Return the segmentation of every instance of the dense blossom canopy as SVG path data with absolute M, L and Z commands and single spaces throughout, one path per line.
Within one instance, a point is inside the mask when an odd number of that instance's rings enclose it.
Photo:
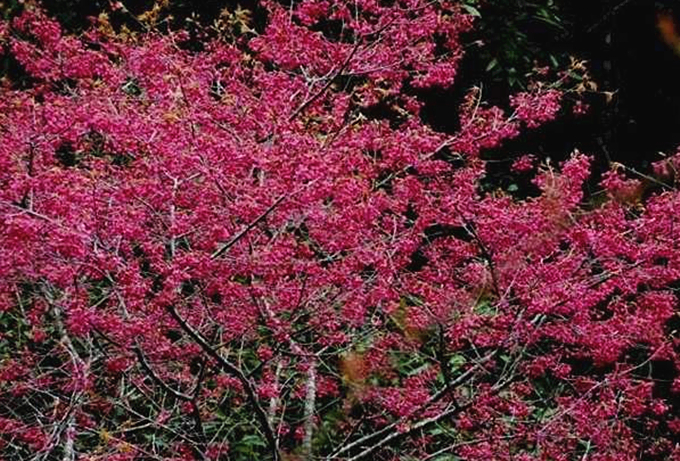
M 680 194 L 663 189 L 640 201 L 640 184 L 617 171 L 606 174 L 601 186 L 610 199 L 597 203 L 583 197 L 592 159 L 579 153 L 558 167 L 537 167 L 531 155 L 514 162 L 513 172 L 532 176 L 541 193 L 533 199 L 481 193 L 478 186 L 486 170 L 479 153 L 557 116 L 562 93 L 542 85 L 508 98 L 512 113 L 485 104 L 480 89 L 471 89 L 461 107 L 450 109 L 461 125 L 456 134 L 439 133 L 421 121 L 417 89 L 452 86 L 463 50 L 461 34 L 473 27 L 472 17 L 452 1 L 302 0 L 287 8 L 273 1 L 260 2 L 267 12 L 266 29 L 191 49 L 183 32 L 115 36 L 103 18 L 79 38 L 62 34 L 59 25 L 34 8 L 0 27 L 0 43 L 27 77 L 20 87 L 7 80 L 0 91 L 0 455 L 9 460 L 214 460 L 235 459 L 593 460 L 680 459 L 680 394 L 677 290 L 680 279 Z M 659 178 L 672 177 L 676 162 L 658 164 Z

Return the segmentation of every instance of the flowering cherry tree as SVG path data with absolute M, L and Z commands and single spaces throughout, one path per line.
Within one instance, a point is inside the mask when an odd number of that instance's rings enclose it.
M 660 189 L 640 200 L 640 183 L 615 170 L 606 174 L 600 186 L 609 199 L 597 206 L 583 197 L 591 159 L 578 153 L 558 167 L 537 166 L 530 155 L 517 160 L 513 172 L 532 176 L 542 194 L 525 200 L 478 190 L 486 166 L 479 153 L 557 116 L 562 93 L 545 85 L 509 98 L 512 114 L 484 103 L 480 89 L 472 89 L 450 116 L 461 120 L 456 134 L 439 133 L 423 123 L 414 89 L 453 86 L 463 49 L 461 34 L 473 27 L 472 18 L 454 1 L 302 0 L 289 7 L 265 0 L 266 28 L 226 41 L 207 41 L 201 51 L 189 50 L 186 32 L 148 33 L 123 37 L 111 33 L 103 15 L 83 36 L 68 36 L 36 7 L 0 27 L 0 43 L 27 76 L 21 87 L 7 80 L 0 90 L 0 452 L 8 460 L 397 460 L 594 460 L 680 459 L 680 395 L 677 290 L 680 277 L 680 196 L 671 186 L 676 157 L 658 165 Z

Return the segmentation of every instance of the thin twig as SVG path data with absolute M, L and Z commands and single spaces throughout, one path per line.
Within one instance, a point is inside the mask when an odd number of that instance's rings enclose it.
M 293 120 L 301 113 L 305 110 L 316 100 L 326 92 L 337 78 L 347 69 L 350 63 L 360 46 L 360 42 L 358 40 L 348 54 L 345 60 L 335 73 L 327 80 L 326 84 L 313 95 L 305 101 L 289 116 L 288 120 L 289 122 Z
M 211 259 L 215 259 L 219 257 L 227 251 L 246 235 L 251 230 L 262 221 L 282 203 L 286 199 L 287 195 L 285 194 L 277 198 L 272 205 L 271 205 L 259 216 L 238 233 L 229 241 L 211 254 Z

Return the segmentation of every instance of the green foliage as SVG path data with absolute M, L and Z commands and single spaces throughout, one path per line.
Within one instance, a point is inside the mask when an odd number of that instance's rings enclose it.
M 537 67 L 548 66 L 552 68 L 565 67 L 569 62 L 569 55 L 559 49 L 559 42 L 567 37 L 569 24 L 564 20 L 558 3 L 554 0 L 537 0 L 533 1 L 513 0 L 490 1 L 486 0 L 465 0 L 464 7 L 469 13 L 478 17 L 475 33 L 482 46 L 475 54 L 480 69 L 492 81 L 506 84 L 513 88 L 525 88 L 529 77 L 534 73 Z

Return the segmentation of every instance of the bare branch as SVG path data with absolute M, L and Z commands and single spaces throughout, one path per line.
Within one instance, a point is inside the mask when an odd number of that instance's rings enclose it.
M 321 88 L 313 95 L 305 101 L 289 116 L 288 120 L 289 122 L 293 120 L 301 113 L 305 110 L 316 100 L 326 92 L 337 78 L 347 69 L 353 58 L 360 46 L 360 42 L 358 40 L 348 55 L 345 60 L 335 73 L 330 77 L 328 79 L 325 85 Z
M 312 450 L 312 442 L 314 427 L 314 419 L 316 396 L 316 364 L 313 360 L 309 365 L 307 377 L 306 393 L 304 411 L 304 436 L 302 446 L 302 459 L 306 461 L 311 460 Z
M 233 237 L 233 238 L 217 250 L 211 255 L 211 259 L 215 259 L 219 257 L 227 251 L 233 246 L 258 224 L 266 218 L 288 195 L 282 195 L 259 216 Z
M 280 456 L 276 439 L 267 415 L 262 406 L 257 395 L 254 384 L 247 378 L 243 371 L 234 364 L 225 358 L 215 349 L 214 349 L 202 335 L 191 327 L 179 314 L 174 306 L 168 306 L 168 311 L 181 327 L 203 350 L 207 355 L 214 359 L 223 370 L 235 377 L 240 381 L 255 412 L 256 417 L 268 443 L 274 461 L 278 461 Z
M 192 401 L 192 397 L 173 388 L 169 385 L 154 372 L 151 366 L 146 359 L 138 345 L 135 345 L 134 350 L 140 364 L 150 378 L 164 390 L 177 399 L 185 401 Z

